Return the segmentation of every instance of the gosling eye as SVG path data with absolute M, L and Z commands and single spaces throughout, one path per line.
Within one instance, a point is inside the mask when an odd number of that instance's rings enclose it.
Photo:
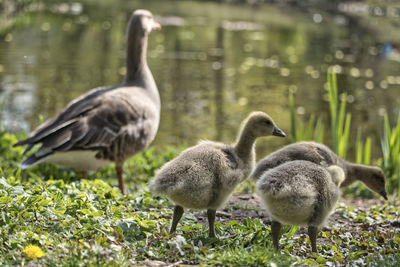
M 271 125 L 272 124 L 270 120 L 267 120 L 266 123 L 267 125 Z

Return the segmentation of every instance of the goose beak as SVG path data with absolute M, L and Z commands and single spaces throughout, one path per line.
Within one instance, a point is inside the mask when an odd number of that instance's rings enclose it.
M 274 127 L 272 135 L 282 137 L 286 137 L 286 135 L 282 130 L 275 126 Z
M 160 30 L 161 29 L 161 25 L 156 21 L 153 22 L 152 30 Z
M 379 193 L 385 200 L 388 200 L 387 194 L 386 190 L 384 190 Z

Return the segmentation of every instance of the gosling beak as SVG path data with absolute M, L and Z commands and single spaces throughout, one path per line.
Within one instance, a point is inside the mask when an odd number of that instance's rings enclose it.
M 282 130 L 275 126 L 274 127 L 272 135 L 282 137 L 286 137 L 286 135 Z
M 161 29 L 161 25 L 156 21 L 153 22 L 152 30 L 160 30 Z
M 380 195 L 386 200 L 388 200 L 387 194 L 386 190 L 384 190 L 380 192 Z

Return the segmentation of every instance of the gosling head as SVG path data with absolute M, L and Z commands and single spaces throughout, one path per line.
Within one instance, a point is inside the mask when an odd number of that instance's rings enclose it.
M 385 200 L 388 200 L 387 193 L 385 188 L 386 180 L 385 175 L 382 169 L 378 167 L 370 167 L 368 172 L 366 175 L 369 177 L 365 177 L 364 182 L 370 189 L 376 192 L 382 196 Z
M 256 137 L 263 136 L 267 136 L 272 135 L 281 137 L 285 137 L 286 135 L 282 130 L 277 127 L 271 117 L 267 114 L 263 112 L 257 111 L 258 112 L 253 112 L 249 115 L 245 121 L 245 128 L 246 128 L 250 131 L 252 135 Z
M 154 18 L 151 12 L 147 10 L 141 9 L 139 9 L 134 11 L 131 17 L 130 22 L 130 27 L 128 28 L 139 28 L 142 30 L 143 34 L 148 34 L 153 30 L 157 30 L 161 28 L 160 24 L 154 20 Z
M 345 179 L 345 174 L 343 170 L 343 169 L 336 165 L 332 165 L 327 168 L 327 169 L 330 174 L 331 174 L 331 178 L 334 183 L 339 187 Z

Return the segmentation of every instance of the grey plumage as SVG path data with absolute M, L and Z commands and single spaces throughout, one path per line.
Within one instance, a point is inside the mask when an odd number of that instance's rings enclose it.
M 314 142 L 300 142 L 288 145 L 279 150 L 272 153 L 258 162 L 251 176 L 252 179 L 256 180 L 260 178 L 265 171 L 276 167 L 288 161 L 301 160 L 305 160 L 324 166 L 336 165 L 342 168 L 345 174 L 345 179 L 341 185 L 343 187 L 348 186 L 358 180 L 367 185 L 372 191 L 376 192 L 387 199 L 387 196 L 385 188 L 385 176 L 382 170 L 378 167 L 351 163 L 342 159 L 326 146 L 322 144 Z
M 160 97 L 154 80 L 146 60 L 148 35 L 153 28 L 158 28 L 159 24 L 154 21 L 151 13 L 146 10 L 136 10 L 131 16 L 127 29 L 127 57 L 126 61 L 127 71 L 124 81 L 121 85 L 103 88 L 96 88 L 74 100 L 59 114 L 54 118 L 48 120 L 31 133 L 30 137 L 15 144 L 15 146 L 28 145 L 24 153 L 32 149 L 35 145 L 41 145 L 40 149 L 21 163 L 20 167 L 24 169 L 44 161 L 77 169 L 85 173 L 89 170 L 95 170 L 106 165 L 111 162 L 116 162 L 117 174 L 121 191 L 125 193 L 122 177 L 122 165 L 125 160 L 148 146 L 154 138 L 158 129 L 160 114 Z
M 171 200 L 180 205 L 187 208 L 202 209 L 216 209 L 220 208 L 235 186 L 246 178 L 250 171 L 251 166 L 239 158 L 232 147 L 221 143 L 209 141 L 201 141 L 199 144 L 182 152 L 177 158 L 165 164 L 152 181 L 149 186 L 150 191 L 157 194 L 168 196 Z
M 328 217 L 335 207 L 341 194 L 339 186 L 344 181 L 344 171 L 339 167 L 335 165 L 326 168 L 309 161 L 295 160 L 280 165 L 263 173 L 256 185 L 258 193 L 262 199 L 268 212 L 272 219 L 274 227 L 277 228 L 281 224 L 286 224 L 308 226 L 315 231 L 324 224 Z M 274 246 L 278 248 L 277 236 L 275 236 L 280 234 L 274 229 Z M 317 250 L 314 242 L 313 247 L 313 251 Z
M 232 146 L 217 142 L 209 141 L 200 141 L 198 145 L 184 150 L 178 157 L 164 165 L 158 172 L 155 178 L 150 182 L 149 187 L 150 191 L 159 195 L 164 195 L 177 204 L 178 211 L 174 213 L 174 221 L 171 228 L 171 232 L 174 232 L 177 224 L 183 211 L 182 207 L 200 209 L 205 209 L 214 214 L 209 216 L 209 221 L 215 215 L 215 210 L 221 207 L 232 192 L 236 185 L 248 177 L 255 163 L 255 157 L 254 144 L 257 137 L 270 135 L 285 136 L 281 130 L 277 128 L 271 118 L 266 114 L 262 112 L 253 112 L 248 117 L 239 133 L 237 142 Z M 210 237 L 215 235 L 212 222 L 210 224 Z

